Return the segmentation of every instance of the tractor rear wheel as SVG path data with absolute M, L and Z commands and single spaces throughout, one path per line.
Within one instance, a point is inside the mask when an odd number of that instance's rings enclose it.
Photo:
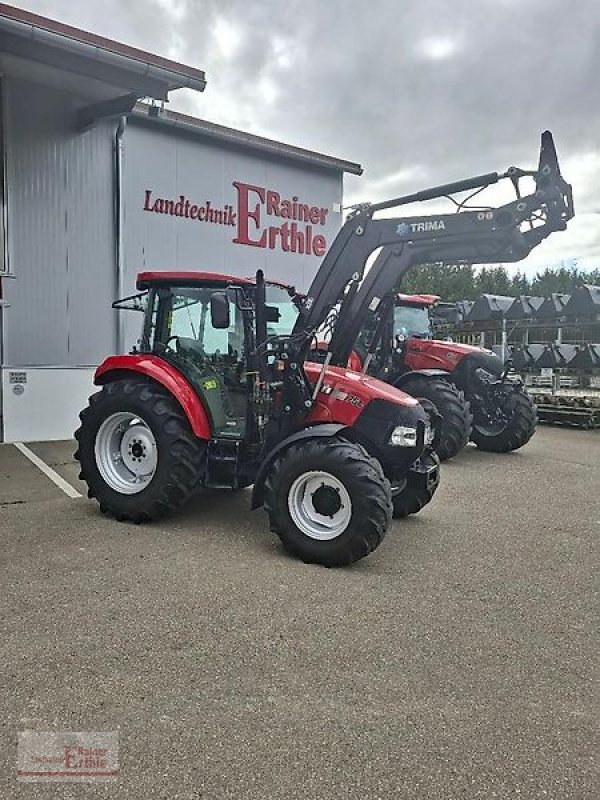
M 471 435 L 471 440 L 482 450 L 501 453 L 508 452 L 521 448 L 529 441 L 535 432 L 537 425 L 537 409 L 531 397 L 521 387 L 508 392 L 504 390 L 498 393 L 494 398 L 496 405 L 496 418 L 492 420 L 475 418 Z M 491 403 L 488 399 L 488 410 Z
M 427 485 L 421 486 L 407 486 L 397 493 L 393 493 L 392 501 L 393 505 L 393 517 L 396 519 L 404 518 L 410 515 L 418 513 L 421 509 L 431 501 L 439 485 L 440 475 L 439 465 L 440 459 L 435 453 L 430 453 L 429 455 L 420 457 L 425 467 L 437 466 L 438 468 L 433 477 L 428 481 Z
M 391 489 L 379 462 L 370 456 L 361 445 L 337 438 L 324 438 L 302 441 L 289 447 L 272 465 L 265 483 L 265 507 L 269 516 L 271 530 L 279 536 L 285 548 L 309 563 L 317 563 L 330 567 L 348 565 L 364 557 L 377 548 L 383 539 L 392 516 Z
M 165 389 L 147 380 L 129 378 L 110 383 L 90 398 L 88 407 L 80 414 L 81 426 L 75 434 L 79 446 L 75 456 L 81 467 L 80 478 L 88 484 L 88 497 L 98 499 L 101 512 L 112 515 L 120 521 L 129 520 L 138 523 L 157 519 L 178 508 L 199 485 L 204 469 L 205 443 L 194 435 L 179 404 Z
M 442 378 L 427 378 L 416 375 L 402 383 L 400 387 L 402 391 L 418 399 L 424 398 L 432 403 L 442 418 L 441 432 L 439 442 L 436 448 L 436 453 L 441 461 L 446 461 L 458 454 L 468 443 L 471 432 L 472 415 L 470 409 L 470 405 L 463 392 L 450 382 Z

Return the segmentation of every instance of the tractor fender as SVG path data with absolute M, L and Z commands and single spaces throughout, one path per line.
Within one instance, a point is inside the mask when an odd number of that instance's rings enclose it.
M 94 378 L 95 385 L 104 385 L 124 378 L 131 373 L 143 375 L 161 385 L 167 390 L 180 405 L 186 416 L 193 432 L 197 437 L 206 440 L 211 440 L 212 434 L 208 414 L 200 398 L 186 378 L 177 370 L 161 358 L 151 355 L 140 355 L 133 354 L 109 357 L 97 368 Z
M 428 379 L 439 378 L 451 380 L 451 375 L 448 371 L 437 369 L 422 369 L 418 370 L 414 370 L 404 373 L 392 381 L 394 386 L 394 387 L 402 390 L 405 385 L 415 376 L 419 376 Z
M 266 477 L 269 469 L 274 460 L 278 456 L 291 445 L 297 442 L 312 439 L 337 436 L 346 426 L 334 423 L 324 423 L 305 428 L 289 436 L 277 444 L 267 455 L 263 461 L 255 479 L 252 492 L 251 507 L 253 510 L 263 505 L 264 499 L 264 486 Z

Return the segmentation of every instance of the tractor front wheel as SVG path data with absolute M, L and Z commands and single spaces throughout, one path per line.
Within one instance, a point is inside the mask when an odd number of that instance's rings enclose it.
M 441 461 L 448 460 L 458 454 L 468 443 L 471 432 L 472 417 L 469 403 L 465 398 L 464 393 L 446 379 L 433 377 L 429 378 L 416 375 L 401 384 L 400 388 L 404 392 L 418 399 L 424 398 L 432 403 L 442 418 L 442 422 L 439 442 L 436 448 L 436 453 Z
M 205 443 L 194 435 L 179 404 L 168 392 L 150 381 L 132 378 L 116 381 L 105 386 L 90 398 L 88 407 L 80 414 L 81 426 L 75 434 L 79 446 L 75 456 L 81 467 L 80 478 L 88 484 L 88 496 L 98 500 L 101 511 L 123 521 L 129 520 L 138 523 L 160 518 L 180 506 L 200 483 L 204 467 Z
M 537 424 L 537 409 L 532 399 L 521 387 L 515 388 L 501 388 L 487 398 L 485 405 L 486 413 L 476 413 L 474 419 L 471 440 L 482 450 L 500 453 L 509 452 L 520 448 L 528 442 L 535 432 Z
M 265 507 L 269 516 L 271 530 L 279 536 L 285 548 L 308 563 L 317 563 L 330 567 L 348 565 L 364 557 L 377 548 L 383 539 L 392 516 L 391 490 L 380 464 L 359 444 L 336 438 L 323 438 L 304 441 L 290 446 L 272 465 L 265 483 Z

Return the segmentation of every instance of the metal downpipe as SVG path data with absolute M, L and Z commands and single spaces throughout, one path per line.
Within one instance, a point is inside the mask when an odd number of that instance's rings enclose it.
M 124 284 L 125 280 L 124 275 L 125 270 L 123 241 L 124 221 L 123 182 L 123 139 L 127 121 L 126 117 L 122 116 L 119 120 L 115 136 L 115 247 L 116 277 L 116 299 L 121 299 L 125 295 Z M 117 352 L 121 354 L 125 348 L 124 337 L 124 328 L 122 312 L 117 310 L 116 337 Z

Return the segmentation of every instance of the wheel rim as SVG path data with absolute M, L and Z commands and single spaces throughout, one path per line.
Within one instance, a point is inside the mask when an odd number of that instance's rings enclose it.
M 96 435 L 95 448 L 96 465 L 103 479 L 110 488 L 119 493 L 131 495 L 141 492 L 149 485 L 156 471 L 158 460 L 158 455 L 155 437 L 146 422 L 137 415 L 129 412 L 120 412 L 112 415 L 103 422 Z
M 325 541 L 337 538 L 348 528 L 352 515 L 352 504 L 349 493 L 341 481 L 329 473 L 321 471 L 312 471 L 301 474 L 293 483 L 288 494 L 288 509 L 294 524 L 306 535 L 313 539 Z

